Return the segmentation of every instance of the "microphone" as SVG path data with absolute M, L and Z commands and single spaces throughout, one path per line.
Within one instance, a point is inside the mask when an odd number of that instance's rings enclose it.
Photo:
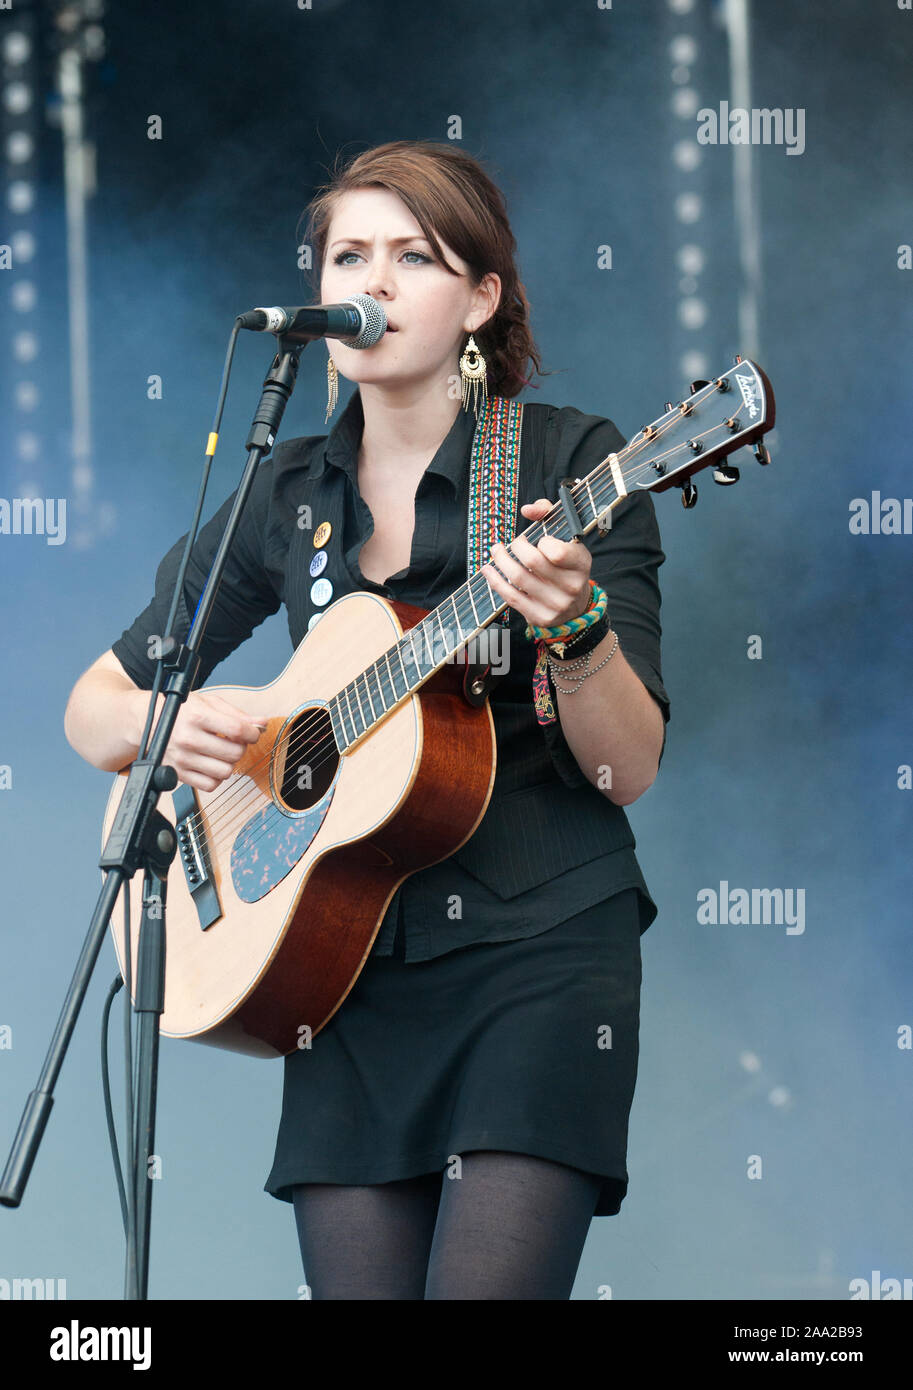
M 324 337 L 345 339 L 349 347 L 359 349 L 371 347 L 381 340 L 387 328 L 387 320 L 383 307 L 369 295 L 357 294 L 339 304 L 310 307 L 259 307 L 238 316 L 237 321 L 242 328 L 279 334 L 292 343 L 306 342 Z

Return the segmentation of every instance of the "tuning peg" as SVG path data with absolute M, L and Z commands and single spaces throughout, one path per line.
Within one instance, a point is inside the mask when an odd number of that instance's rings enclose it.
M 684 508 L 689 509 L 695 506 L 698 495 L 697 488 L 689 478 L 682 485 L 682 503 Z
M 727 485 L 739 481 L 740 473 L 738 468 L 731 465 L 722 464 L 713 469 L 713 477 L 715 482 L 722 485 Z
M 767 448 L 763 443 L 758 442 L 754 451 L 755 457 L 760 465 L 766 465 L 770 463 L 771 457 Z
M 743 359 L 740 354 L 736 354 L 734 358 L 734 365 L 738 365 L 742 363 Z
M 664 410 L 667 414 L 671 412 L 673 408 L 673 402 L 667 401 L 664 406 Z
M 691 383 L 690 388 L 690 394 L 694 394 L 710 384 L 708 380 L 696 380 Z

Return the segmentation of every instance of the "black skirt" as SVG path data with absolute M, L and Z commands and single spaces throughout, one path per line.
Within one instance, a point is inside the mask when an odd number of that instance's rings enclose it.
M 368 960 L 347 998 L 310 1046 L 285 1057 L 282 1111 L 273 1165 L 264 1190 L 290 1203 L 297 1183 L 380 1184 L 446 1169 L 459 1154 L 476 1149 L 517 1151 L 567 1164 L 604 1178 L 594 1216 L 616 1215 L 627 1191 L 627 1132 L 637 1070 L 641 965 L 638 891 L 632 887 L 537 935 L 515 941 L 474 944 L 428 961 L 407 963 L 398 955 Z

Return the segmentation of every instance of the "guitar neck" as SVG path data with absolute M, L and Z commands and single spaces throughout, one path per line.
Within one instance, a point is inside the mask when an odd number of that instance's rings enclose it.
M 367 735 L 376 724 L 413 694 L 454 655 L 473 640 L 510 605 L 491 586 L 482 571 L 478 571 L 425 616 L 329 701 L 329 710 L 339 751 L 345 752 Z M 588 534 L 626 494 L 620 472 L 615 476 L 623 456 L 619 454 L 601 462 L 593 472 L 569 489 L 580 521 L 582 534 Z M 534 546 L 546 534 L 567 542 L 574 538 L 563 508 L 559 503 L 541 520 L 532 524 L 520 534 Z M 507 553 L 514 557 L 510 543 Z
M 730 453 L 758 441 L 775 423 L 775 403 L 771 386 L 760 367 L 737 356 L 735 364 L 713 381 L 693 382 L 690 396 L 676 405 L 667 404 L 664 414 L 640 431 L 617 453 L 608 454 L 587 476 L 568 485 L 569 509 L 560 500 L 545 517 L 519 533 L 534 546 L 546 534 L 567 542 L 603 523 L 629 491 L 661 491 L 682 485 L 685 506 L 692 506 L 697 494 L 690 477 L 716 460 L 715 481 L 726 485 L 738 480 L 738 470 L 721 464 Z M 479 570 L 329 701 L 329 710 L 339 750 L 342 754 L 367 735 L 376 724 L 418 690 L 444 663 L 485 629 L 509 604 L 492 589 L 483 573 Z M 770 461 L 766 450 L 759 444 L 755 455 L 762 464 Z

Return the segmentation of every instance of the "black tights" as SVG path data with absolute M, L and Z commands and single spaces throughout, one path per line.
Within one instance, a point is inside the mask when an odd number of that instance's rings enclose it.
M 299 1184 L 292 1191 L 305 1277 L 313 1299 L 362 1300 L 565 1300 L 569 1298 L 603 1179 L 597 1175 L 537 1157 L 502 1151 L 470 1151 L 461 1158 L 461 1177 L 436 1172 L 380 1185 Z

